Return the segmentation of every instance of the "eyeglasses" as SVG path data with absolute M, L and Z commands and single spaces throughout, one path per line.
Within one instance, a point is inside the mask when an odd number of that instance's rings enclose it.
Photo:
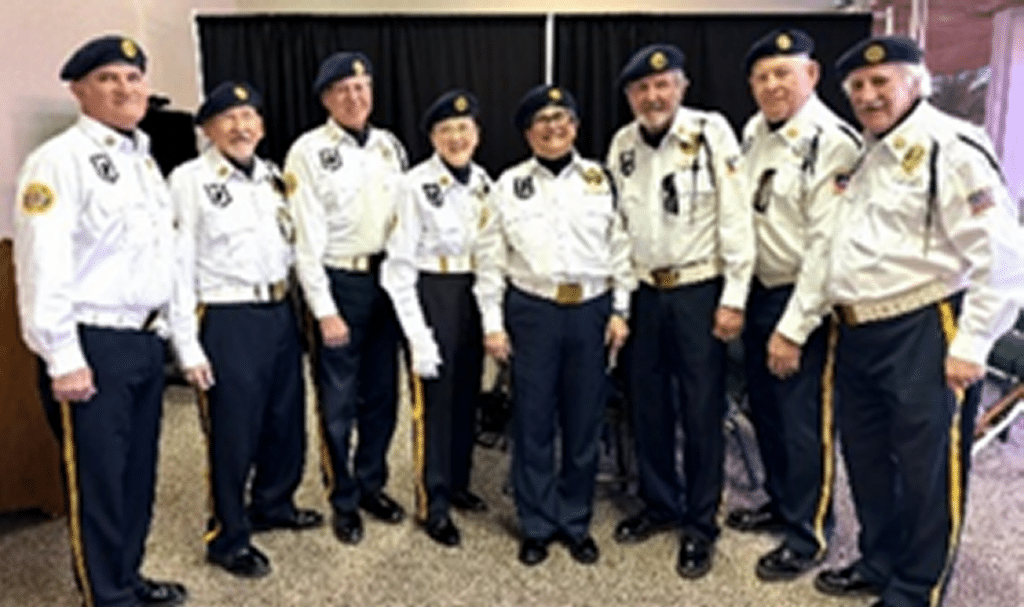
M 531 126 L 543 125 L 558 126 L 562 126 L 572 121 L 573 115 L 571 111 L 563 109 L 548 112 L 536 114 L 532 120 Z

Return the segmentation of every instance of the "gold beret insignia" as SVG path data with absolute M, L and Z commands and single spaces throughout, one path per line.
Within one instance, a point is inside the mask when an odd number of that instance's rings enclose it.
M 864 52 L 864 59 L 871 64 L 875 64 L 884 60 L 886 56 L 885 48 L 881 44 L 875 43 L 867 47 Z
M 134 59 L 138 53 L 138 49 L 136 45 L 132 40 L 126 38 L 121 41 L 121 50 L 124 56 L 128 59 Z
M 656 70 L 661 70 L 665 68 L 668 64 L 668 60 L 664 53 L 660 51 L 656 51 L 649 59 L 649 63 L 652 68 Z
M 453 105 L 455 111 L 460 113 L 464 112 L 468 109 L 469 103 L 465 96 L 460 95 L 454 100 Z
M 53 205 L 55 200 L 55 196 L 51 188 L 44 184 L 37 182 L 32 182 L 26 187 L 22 196 L 22 208 L 24 212 L 36 215 L 46 213 Z
M 792 48 L 793 43 L 792 39 L 789 35 L 785 33 L 780 33 L 777 37 L 775 41 L 777 49 L 781 51 L 787 51 Z
M 553 101 L 558 101 L 562 99 L 562 92 L 557 88 L 553 88 L 548 91 L 548 98 Z
M 233 91 L 236 99 L 243 101 L 248 98 L 248 93 L 245 88 L 240 86 L 236 86 Z
M 352 62 L 352 71 L 354 75 L 358 76 L 364 74 L 366 70 L 365 66 L 361 60 L 357 59 Z

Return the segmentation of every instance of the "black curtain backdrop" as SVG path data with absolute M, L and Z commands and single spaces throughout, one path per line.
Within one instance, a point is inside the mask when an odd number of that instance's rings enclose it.
M 816 41 L 815 57 L 822 65 L 822 77 L 817 90 L 824 101 L 847 119 L 853 118 L 849 106 L 839 87 L 833 64 L 842 52 L 870 34 L 871 15 L 685 15 L 618 14 L 614 15 L 558 16 L 555 22 L 555 82 L 575 93 L 581 106 L 582 121 L 577 146 L 583 155 L 603 160 L 613 132 L 632 118 L 624 93 L 615 86 L 618 73 L 635 50 L 652 43 L 665 42 L 676 44 L 686 55 L 685 70 L 690 82 L 683 104 L 721 111 L 729 120 L 738 133 L 755 109 L 742 63 L 747 50 L 757 40 L 776 27 L 798 27 L 808 32 Z
M 296 136 L 326 120 L 326 112 L 311 88 L 320 62 L 332 53 L 343 50 L 360 50 L 368 56 L 374 67 L 374 108 L 371 123 L 393 130 L 406 146 L 413 164 L 429 156 L 430 144 L 420 129 L 421 114 L 434 98 L 453 87 L 466 87 L 481 99 L 483 136 L 476 160 L 495 175 L 514 159 L 527 156 L 527 148 L 521 136 L 512 128 L 511 118 L 520 94 L 543 79 L 544 17 L 372 16 L 274 15 L 198 17 L 203 80 L 207 92 L 225 79 L 246 79 L 265 95 L 267 136 L 260 153 L 280 163 Z
M 483 138 L 476 160 L 494 175 L 529 153 L 521 136 L 510 124 L 517 101 L 526 90 L 543 81 L 545 16 L 355 16 L 271 15 L 197 17 L 204 87 L 208 91 L 225 79 L 246 79 L 265 95 L 267 137 L 259 153 L 280 162 L 297 135 L 326 120 L 325 110 L 310 89 L 320 61 L 338 50 L 361 50 L 374 62 L 375 106 L 371 122 L 393 130 L 407 146 L 413 164 L 429 155 L 429 142 L 419 128 L 421 113 L 438 94 L 455 87 L 466 87 L 481 97 Z M 775 27 L 794 26 L 807 30 L 818 43 L 815 55 L 824 67 L 819 91 L 824 101 L 849 119 L 849 108 L 836 80 L 833 63 L 844 50 L 870 33 L 871 15 L 689 15 L 613 14 L 555 17 L 555 82 L 573 92 L 581 106 L 582 125 L 576 147 L 586 156 L 603 160 L 612 132 L 631 118 L 623 93 L 614 86 L 617 74 L 633 51 L 652 42 L 670 42 L 679 45 L 687 55 L 686 71 L 691 82 L 684 104 L 722 111 L 738 131 L 755 109 L 741 62 L 751 43 Z

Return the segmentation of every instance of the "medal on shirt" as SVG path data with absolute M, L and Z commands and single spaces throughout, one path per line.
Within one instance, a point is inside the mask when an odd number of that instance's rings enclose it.
M 674 178 L 674 174 L 670 173 L 663 178 L 661 184 L 661 195 L 663 208 L 666 213 L 674 215 L 678 215 L 679 211 L 679 197 Z
M 331 171 L 335 171 L 342 166 L 342 160 L 339 152 L 337 148 L 324 148 L 319 151 L 319 157 L 322 167 L 326 170 Z
M 620 172 L 624 177 L 628 177 L 635 171 L 635 150 L 632 149 L 626 150 L 620 153 L 619 161 L 620 163 Z
M 521 177 L 516 177 L 513 182 L 513 191 L 518 198 L 525 200 L 531 197 L 535 191 L 532 176 L 528 175 Z
M 119 177 L 119 175 L 111 159 L 106 153 L 91 155 L 89 159 L 100 178 L 110 183 L 115 183 Z
M 213 184 L 207 184 L 203 186 L 206 193 L 212 204 L 219 208 L 225 208 L 232 200 L 229 192 L 224 184 L 215 183 Z
M 424 194 L 430 204 L 435 207 L 440 208 L 443 202 L 443 198 L 440 186 L 435 183 L 424 183 L 422 187 Z

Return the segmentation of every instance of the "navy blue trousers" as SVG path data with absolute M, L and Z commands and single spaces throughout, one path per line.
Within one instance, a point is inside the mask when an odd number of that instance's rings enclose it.
M 208 451 L 213 512 L 207 537 L 207 552 L 224 556 L 250 544 L 250 528 L 245 493 L 251 476 L 251 502 L 248 508 L 254 515 L 272 519 L 288 518 L 296 512 L 292 497 L 301 480 L 305 454 L 305 409 L 300 340 L 296 318 L 288 300 L 279 303 L 259 304 L 218 304 L 206 306 L 202 321 L 201 341 L 214 372 L 215 384 L 206 394 L 204 416 L 208 426 Z
M 355 511 L 361 496 L 382 490 L 387 480 L 386 454 L 396 425 L 398 389 L 398 352 L 400 329 L 390 300 L 380 286 L 375 272 L 362 273 L 328 269 L 332 296 L 350 331 L 350 340 L 345 346 L 329 348 L 323 346 L 322 337 L 317 330 L 316 376 L 321 433 L 325 449 L 324 474 L 332 508 L 339 512 Z M 353 430 L 359 433 L 354 455 L 350 457 L 350 442 Z
M 505 321 L 512 347 L 513 437 L 512 480 L 522 535 L 526 538 L 545 539 L 558 535 L 574 540 L 583 539 L 589 532 L 598 460 L 598 444 L 606 406 L 606 353 L 604 336 L 611 309 L 611 295 L 607 294 L 578 305 L 563 305 L 531 295 L 510 286 L 505 297 Z M 556 454 L 556 435 L 560 440 L 561 452 Z
M 684 532 L 711 541 L 717 538 L 719 530 L 716 518 L 724 483 L 725 344 L 712 335 L 715 314 L 724 281 L 718 278 L 663 291 L 642 283 L 634 293 L 631 317 L 633 326 L 629 381 L 630 399 L 640 478 L 640 495 L 653 515 L 665 521 L 678 521 Z M 677 466 L 677 431 L 681 424 L 683 434 L 683 478 Z
M 442 274 L 421 272 L 416 286 L 426 321 L 432 329 L 443 361 L 437 378 L 420 380 L 424 396 L 422 404 L 414 402 L 414 455 L 417 471 L 417 516 L 422 522 L 448 515 L 451 492 L 469 489 L 472 449 L 475 442 L 476 411 L 480 393 L 483 357 L 483 341 L 481 319 L 472 289 L 474 278 L 473 274 Z
M 61 420 L 57 435 L 62 450 L 63 472 L 69 512 L 68 518 L 74 573 L 86 607 L 135 607 L 142 584 L 139 571 L 152 515 L 164 375 L 164 344 L 156 334 L 149 332 L 80 326 L 79 338 L 98 393 L 85 402 L 59 403 L 54 399 L 51 382 L 41 362 L 39 382 L 43 404 L 51 421 Z
M 768 289 L 755 279 L 748 301 L 743 339 L 749 404 L 766 476 L 765 487 L 774 510 L 785 522 L 784 542 L 794 551 L 807 557 L 823 554 L 833 527 L 832 506 L 832 488 L 835 470 L 834 453 L 835 447 L 832 403 L 823 401 L 821 386 L 826 350 L 826 330 L 824 323 L 810 334 L 802 348 L 799 370 L 784 381 L 771 374 L 767 366 L 767 344 L 792 294 L 792 285 Z
M 882 597 L 886 604 L 914 607 L 940 604 L 956 550 L 964 517 L 967 469 L 965 463 L 970 451 L 972 421 L 964 421 L 977 410 L 978 388 L 971 388 L 961 404 L 945 385 L 944 364 L 957 301 L 943 302 L 889 320 L 839 328 L 835 370 L 838 417 L 851 488 L 861 529 L 858 541 L 861 557 L 856 566 L 867 577 L 885 589 Z M 949 307 L 944 322 L 941 307 Z

